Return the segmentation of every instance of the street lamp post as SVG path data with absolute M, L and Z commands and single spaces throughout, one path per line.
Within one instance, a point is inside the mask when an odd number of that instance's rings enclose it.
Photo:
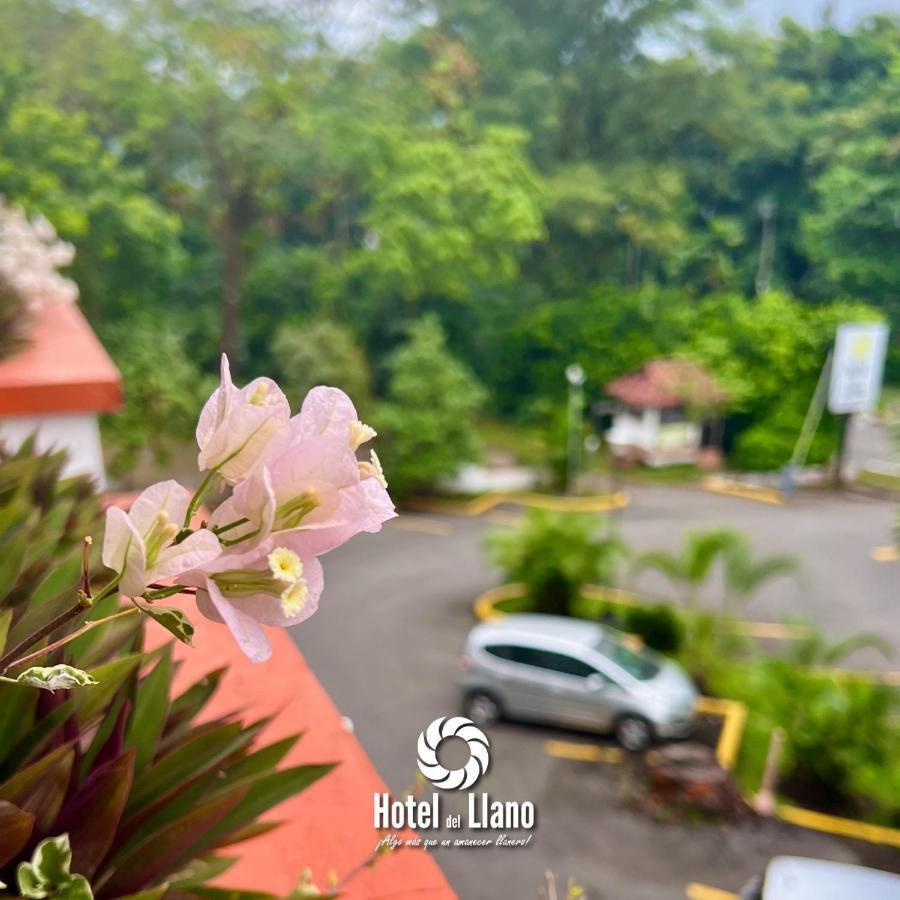
M 583 368 L 576 362 L 566 367 L 565 374 L 568 385 L 568 422 L 566 488 L 568 494 L 572 492 L 580 461 L 581 441 L 581 428 L 583 409 L 583 387 L 586 375 Z

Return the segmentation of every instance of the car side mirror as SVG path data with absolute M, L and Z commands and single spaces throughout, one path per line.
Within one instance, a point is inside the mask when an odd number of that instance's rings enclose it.
M 605 689 L 606 683 L 604 679 L 597 672 L 587 676 L 586 683 L 587 688 L 591 691 L 601 691 Z

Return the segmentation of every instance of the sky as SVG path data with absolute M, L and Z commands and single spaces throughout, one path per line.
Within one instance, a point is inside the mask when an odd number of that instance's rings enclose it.
M 780 17 L 789 16 L 809 28 L 821 23 L 823 14 L 829 5 L 833 11 L 835 24 L 842 28 L 850 28 L 860 19 L 870 14 L 891 12 L 900 15 L 900 0 L 771 0 L 746 0 L 743 16 L 749 16 L 760 29 L 769 32 L 775 31 Z

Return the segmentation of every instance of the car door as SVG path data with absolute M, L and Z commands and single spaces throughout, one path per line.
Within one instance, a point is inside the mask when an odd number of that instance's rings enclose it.
M 547 704 L 547 686 L 544 672 L 537 663 L 537 651 L 533 648 L 507 643 L 498 643 L 483 647 L 490 658 L 490 667 L 497 692 L 506 712 L 514 717 L 543 719 Z
M 566 653 L 542 649 L 540 653 L 540 666 L 546 671 L 547 698 L 550 708 L 549 713 L 555 721 L 593 729 L 604 729 L 610 726 L 614 718 L 615 703 L 610 702 L 616 686 L 606 674 L 584 660 Z

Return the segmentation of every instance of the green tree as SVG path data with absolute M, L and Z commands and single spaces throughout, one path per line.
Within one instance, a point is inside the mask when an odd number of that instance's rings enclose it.
M 111 472 L 119 476 L 126 475 L 138 461 L 142 452 L 147 449 L 157 462 L 166 462 L 174 445 L 191 440 L 196 422 L 196 413 L 213 387 L 213 379 L 202 375 L 186 345 L 185 332 L 176 319 L 161 319 L 149 311 L 107 326 L 101 333 L 121 372 L 124 391 L 123 409 L 119 413 L 104 418 L 103 427 Z
M 366 357 L 356 342 L 353 334 L 346 326 L 330 320 L 321 319 L 299 324 L 285 324 L 278 329 L 273 340 L 272 352 L 282 376 L 282 384 L 293 406 L 298 406 L 311 388 L 322 384 L 341 388 L 349 395 L 360 410 L 364 409 L 370 393 L 370 377 Z
M 435 317 L 427 315 L 410 326 L 408 342 L 396 351 L 388 361 L 389 381 L 386 400 L 375 410 L 374 423 L 385 440 L 384 461 L 393 494 L 401 497 L 417 490 L 431 490 L 439 478 L 453 475 L 462 464 L 475 459 L 477 452 L 473 419 L 483 400 L 483 390 L 470 373 L 448 351 L 440 325 Z

